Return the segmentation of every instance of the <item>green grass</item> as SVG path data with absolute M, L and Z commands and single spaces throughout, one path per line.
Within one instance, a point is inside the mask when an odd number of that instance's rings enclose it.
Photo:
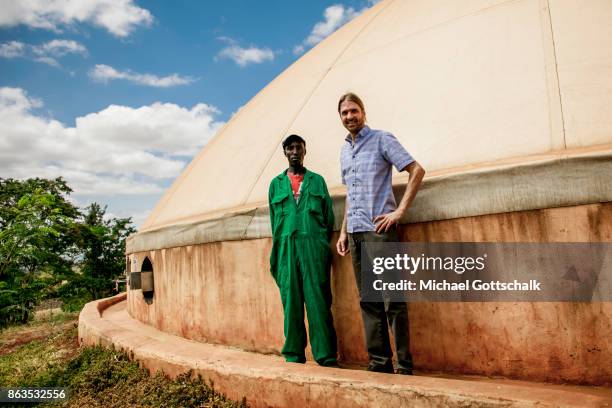
M 0 331 L 0 344 L 4 338 L 11 333 L 18 332 L 23 332 L 25 328 L 31 327 L 34 328 L 40 328 L 41 325 L 47 324 L 52 326 L 71 321 L 76 323 L 78 318 L 79 312 L 66 312 L 55 308 L 52 313 L 37 313 L 28 323 L 11 325 L 5 328 Z
M 75 408 L 92 407 L 212 407 L 246 407 L 246 401 L 236 402 L 227 399 L 217 392 L 201 378 L 186 373 L 172 380 L 159 373 L 152 376 L 125 353 L 101 347 L 89 347 L 79 348 L 76 344 L 76 328 L 73 319 L 57 317 L 61 322 L 35 322 L 23 326 L 21 330 L 31 336 L 39 338 L 21 345 L 0 356 L 0 384 L 6 387 L 29 386 L 64 387 L 68 388 L 70 397 L 67 401 L 43 405 Z M 0 334 L 0 342 L 13 340 L 21 334 L 17 326 Z M 41 333 L 34 331 L 38 328 L 48 336 L 40 338 Z M 55 327 L 55 332 L 48 327 Z
M 20 347 L 15 351 L 6 355 L 0 356 L 0 384 L 5 387 L 24 386 L 36 386 L 47 381 L 47 378 L 52 371 L 58 367 L 63 365 L 67 356 L 71 353 L 70 349 L 58 346 L 58 343 L 68 340 L 68 337 L 75 337 L 72 334 L 68 336 L 64 333 L 56 333 L 48 338 L 44 341 L 32 341 Z M 72 327 L 71 332 L 77 330 Z
M 67 387 L 74 395 L 66 406 L 71 407 L 138 407 L 199 407 L 203 406 L 218 407 L 241 407 L 247 404 L 229 401 L 216 392 L 200 378 L 194 378 L 190 373 L 186 373 L 173 380 L 168 379 L 161 373 L 152 376 L 124 353 L 100 347 L 90 347 L 85 349 L 64 368 L 55 371 L 45 386 L 58 386 Z
M 37 316 L 34 318 L 33 325 L 37 325 L 41 323 L 57 324 L 75 320 L 78 319 L 79 312 L 72 312 L 58 311 L 51 314 L 42 316 Z

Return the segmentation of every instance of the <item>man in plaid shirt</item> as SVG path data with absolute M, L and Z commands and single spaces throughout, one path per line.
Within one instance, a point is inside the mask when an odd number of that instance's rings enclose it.
M 336 249 L 341 256 L 352 253 L 352 261 L 357 285 L 360 292 L 360 304 L 365 331 L 365 336 L 369 359 L 368 371 L 393 373 L 392 353 L 388 333 L 388 324 L 391 325 L 395 342 L 398 363 L 397 374 L 412 374 L 413 365 L 409 347 L 409 331 L 407 305 L 403 302 L 367 302 L 363 300 L 361 288 L 361 242 L 398 242 L 396 225 L 405 214 L 417 193 L 425 171 L 402 146 L 390 132 L 370 129 L 365 123 L 366 119 L 364 105 L 360 98 L 351 92 L 341 97 L 338 103 L 338 111 L 343 125 L 349 132 L 341 153 L 342 183 L 347 186 L 347 192 L 344 218 Z M 392 165 L 399 171 L 406 171 L 410 174 L 407 188 L 398 206 L 396 204 L 392 188 Z

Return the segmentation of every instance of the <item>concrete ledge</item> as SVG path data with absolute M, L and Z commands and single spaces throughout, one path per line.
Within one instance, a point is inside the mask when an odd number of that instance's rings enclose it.
M 104 310 L 117 303 L 127 300 L 127 292 L 123 292 L 119 294 L 112 297 L 99 300 L 96 304 L 96 308 L 98 312 L 100 317 L 101 317 Z
M 172 378 L 190 369 L 215 383 L 215 387 L 230 398 L 238 400 L 245 396 L 252 407 L 359 407 L 382 406 L 441 407 L 455 406 L 496 407 L 554 406 L 581 407 L 612 407 L 612 388 L 567 386 L 470 377 L 443 378 L 432 376 L 404 376 L 371 373 L 359 370 L 323 368 L 311 363 L 304 366 L 286 363 L 279 357 L 246 352 L 231 348 L 200 343 L 159 331 L 130 317 L 126 311 L 125 294 L 88 303 L 79 316 L 79 343 L 87 345 L 100 344 L 126 350 L 151 371 L 162 370 Z

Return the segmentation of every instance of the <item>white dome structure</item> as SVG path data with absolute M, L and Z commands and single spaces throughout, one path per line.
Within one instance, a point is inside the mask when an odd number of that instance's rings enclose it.
M 606 242 L 612 239 L 612 3 L 606 0 L 469 0 L 383 0 L 313 48 L 264 88 L 233 117 L 192 161 L 161 199 L 140 230 L 128 240 L 127 253 L 132 261 L 132 286 L 128 292 L 128 311 L 132 316 L 159 329 L 199 341 L 223 344 L 263 353 L 278 352 L 282 343 L 282 309 L 277 289 L 269 271 L 268 258 L 271 245 L 267 200 L 269 181 L 287 167 L 280 141 L 293 132 L 307 140 L 306 166 L 324 177 L 334 198 L 337 228 L 342 220 L 345 190 L 340 181 L 339 153 L 346 134 L 336 111 L 339 95 L 352 90 L 364 100 L 369 126 L 391 131 L 427 171 L 427 177 L 400 231 L 404 241 L 572 242 Z M 513 378 L 596 384 L 612 383 L 612 303 L 500 303 L 410 303 L 411 345 L 417 369 L 505 376 Z M 341 360 L 354 364 L 366 361 L 358 302 L 349 259 L 333 256 L 334 312 Z M 152 265 L 152 278 L 140 267 L 146 258 Z M 394 183 L 405 185 L 405 175 L 395 175 Z M 597 347 L 597 357 L 585 350 Z

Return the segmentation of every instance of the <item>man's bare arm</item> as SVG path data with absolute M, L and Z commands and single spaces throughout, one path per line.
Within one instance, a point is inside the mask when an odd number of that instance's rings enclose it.
M 348 201 L 348 194 L 347 192 L 345 203 L 345 208 L 343 220 L 338 241 L 337 240 L 336 248 L 339 255 L 344 256 L 349 252 L 348 244 L 347 227 L 347 223 Z
M 400 202 L 396 210 L 395 211 L 377 216 L 374 220 L 377 233 L 386 232 L 395 224 L 397 224 L 400 220 L 407 212 L 415 197 L 421 184 L 425 171 L 418 162 L 415 161 L 401 170 L 409 172 L 409 177 L 406 189 Z

